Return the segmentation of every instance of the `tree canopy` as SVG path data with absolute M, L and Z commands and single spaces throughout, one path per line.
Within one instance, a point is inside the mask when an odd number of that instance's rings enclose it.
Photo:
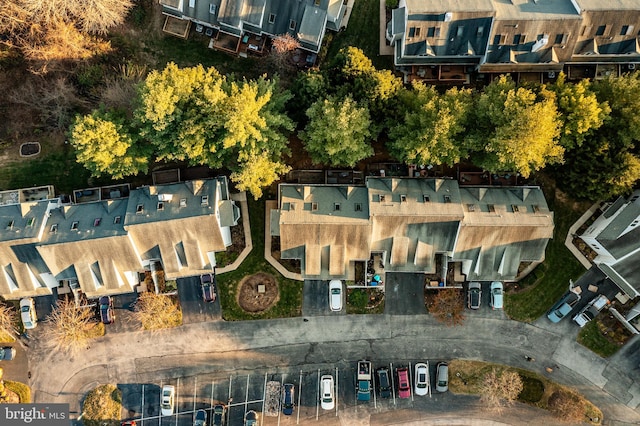
M 558 111 L 563 124 L 560 137 L 560 143 L 566 150 L 581 146 L 586 137 L 602 126 L 610 111 L 607 102 L 599 102 L 595 93 L 591 89 L 591 81 L 583 80 L 574 84 L 566 83 L 564 73 L 561 73 L 556 82 L 548 88 L 556 94 Z
M 516 88 L 515 83 L 508 77 L 502 76 L 485 88 L 484 92 L 480 95 L 474 111 L 475 126 L 467 138 L 476 164 L 492 172 L 507 171 L 519 173 L 526 178 L 534 171 L 539 170 L 549 164 L 562 162 L 564 150 L 558 143 L 561 125 L 558 116 L 555 100 L 544 96 L 540 97 L 531 90 L 522 87 Z
M 390 141 L 389 146 L 395 157 L 404 162 L 416 164 L 452 165 L 466 157 L 466 150 L 461 141 L 461 136 L 466 127 L 466 122 L 473 105 L 470 89 L 450 89 L 442 96 L 437 93 L 433 86 L 428 87 L 421 83 L 415 83 L 412 90 L 403 96 L 406 112 L 404 118 L 391 128 L 389 134 Z
M 98 177 L 107 174 L 117 179 L 130 175 L 135 175 L 141 172 L 146 173 L 148 166 L 148 155 L 145 151 L 142 144 L 137 144 L 124 125 L 123 120 L 112 114 L 107 114 L 96 111 L 89 115 L 78 117 L 71 128 L 70 137 L 71 144 L 76 150 L 76 157 L 78 162 L 83 164 L 94 176 Z
M 348 97 L 342 100 L 334 97 L 330 97 L 326 99 L 317 101 L 307 111 L 309 121 L 301 137 L 314 163 L 335 166 L 345 166 L 352 167 L 359 161 L 373 154 L 373 150 L 369 142 L 371 122 L 367 108 L 358 106 L 354 100 Z

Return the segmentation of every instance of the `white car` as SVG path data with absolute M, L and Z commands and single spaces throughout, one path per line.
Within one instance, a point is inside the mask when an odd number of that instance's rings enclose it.
M 422 396 L 426 395 L 429 391 L 430 382 L 429 377 L 429 372 L 428 363 L 417 363 L 415 366 L 414 387 L 414 391 L 415 395 Z
M 175 387 L 171 385 L 166 385 L 162 388 L 161 397 L 161 416 L 169 416 L 173 414 L 174 409 Z
M 339 280 L 332 280 L 329 284 L 329 302 L 331 311 L 337 312 L 342 310 L 342 282 Z
M 334 396 L 334 378 L 330 375 L 322 375 L 320 384 L 321 388 L 321 405 L 322 409 L 326 410 L 330 410 L 334 409 L 335 405 Z
M 21 318 L 24 328 L 27 330 L 36 328 L 37 323 L 37 317 L 33 298 L 24 298 L 19 301 L 20 303 Z
M 448 388 L 448 364 L 444 362 L 440 362 L 437 366 L 436 383 L 436 392 L 447 392 Z
M 491 283 L 490 290 L 490 306 L 494 309 L 503 309 L 503 283 L 495 281 Z

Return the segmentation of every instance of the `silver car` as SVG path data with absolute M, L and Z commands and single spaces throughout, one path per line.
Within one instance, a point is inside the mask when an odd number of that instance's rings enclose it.
M 448 388 L 448 363 L 442 362 L 437 365 L 436 380 L 436 392 L 447 392 Z

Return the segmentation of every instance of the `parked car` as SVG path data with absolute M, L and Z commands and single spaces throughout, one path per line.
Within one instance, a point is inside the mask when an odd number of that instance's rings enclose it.
M 330 410 L 334 409 L 335 405 L 334 394 L 334 380 L 333 376 L 329 375 L 323 375 L 321 378 L 321 408 L 325 410 Z
M 339 280 L 332 280 L 329 284 L 329 302 L 331 311 L 342 311 L 342 282 Z
M 418 363 L 415 365 L 414 386 L 414 394 L 421 396 L 427 395 L 429 391 L 430 381 L 429 376 L 429 372 L 428 363 Z
M 436 392 L 447 392 L 448 388 L 448 364 L 445 362 L 441 362 L 437 364 L 436 381 Z
M 201 409 L 196 412 L 194 420 L 194 426 L 206 426 L 206 424 L 207 414 L 205 410 Z
M 502 282 L 495 281 L 490 284 L 490 305 L 494 310 L 499 309 L 503 309 L 503 286 Z
M 3 360 L 8 361 L 13 360 L 16 354 L 16 352 L 15 348 L 6 346 L 8 347 L 4 347 L 0 348 L 0 360 Z
M 379 393 L 381 398 L 391 398 L 391 385 L 390 380 L 389 369 L 385 367 L 381 367 L 376 370 L 376 374 L 377 378 Z
M 174 409 L 175 387 L 171 385 L 166 385 L 162 388 L 161 395 L 161 416 L 169 416 L 173 414 Z
M 26 330 L 33 329 L 37 326 L 37 316 L 35 308 L 34 300 L 31 298 L 24 298 L 20 300 L 21 318 L 23 325 Z
M 584 327 L 589 321 L 593 320 L 602 309 L 606 306 L 610 304 L 609 299 L 604 295 L 599 295 L 590 301 L 573 319 L 580 327 Z
M 256 426 L 257 424 L 257 415 L 255 411 L 251 410 L 245 413 L 245 415 L 244 422 L 245 426 Z
M 208 302 L 214 302 L 216 299 L 216 291 L 214 282 L 211 274 L 203 274 L 200 278 L 203 301 Z
M 398 397 L 403 399 L 411 396 L 410 384 L 409 373 L 408 368 L 404 367 L 396 369 L 397 376 L 398 380 Z
M 468 287 L 467 300 L 467 305 L 469 309 L 479 309 L 481 304 L 481 284 L 478 282 L 470 282 Z
M 114 322 L 115 316 L 113 310 L 113 302 L 111 296 L 101 296 L 99 299 L 99 303 L 100 315 L 102 323 L 106 324 L 110 324 Z
M 226 410 L 225 406 L 221 404 L 218 404 L 213 407 L 213 415 L 212 426 L 222 426 L 225 424 L 226 418 L 225 413 L 226 415 Z
M 129 421 L 125 421 L 121 422 L 121 426 L 137 426 L 137 422 L 135 420 L 131 420 Z
M 293 414 L 294 408 L 294 401 L 295 387 L 292 383 L 287 383 L 283 385 L 282 402 L 282 411 L 284 415 L 289 415 Z
M 581 298 L 580 294 L 578 294 L 572 291 L 569 291 L 553 305 L 551 309 L 547 313 L 547 317 L 551 322 L 556 323 L 560 322 L 564 318 L 570 313 Z

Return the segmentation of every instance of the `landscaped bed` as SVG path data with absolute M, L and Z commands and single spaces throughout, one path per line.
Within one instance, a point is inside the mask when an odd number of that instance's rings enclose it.
M 484 377 L 494 369 L 499 374 L 505 371 L 516 371 L 522 380 L 523 387 L 518 397 L 518 401 L 540 408 L 551 411 L 558 416 L 562 416 L 559 412 L 551 409 L 559 395 L 566 396 L 571 400 L 572 408 L 578 410 L 578 417 L 582 416 L 582 422 L 596 425 L 602 422 L 602 411 L 576 391 L 572 389 L 554 382 L 545 377 L 531 371 L 502 365 L 478 361 L 464 360 L 454 360 L 449 363 L 449 390 L 456 394 L 481 394 Z M 564 420 L 568 419 L 560 417 Z
M 347 297 L 346 310 L 348 314 L 380 314 L 384 312 L 384 291 L 375 287 L 369 288 L 347 288 Z

